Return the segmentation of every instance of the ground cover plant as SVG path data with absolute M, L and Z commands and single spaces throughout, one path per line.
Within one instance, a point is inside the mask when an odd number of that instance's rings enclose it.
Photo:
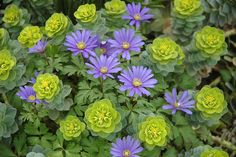
M 59 0 L 2 0 L 0 7 L 0 94 L 0 157 L 173 157 L 236 157 L 236 151 L 236 0 L 230 0 Z

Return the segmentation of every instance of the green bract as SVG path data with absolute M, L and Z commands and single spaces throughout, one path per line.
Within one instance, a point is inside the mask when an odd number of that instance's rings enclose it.
M 217 87 L 213 88 L 210 88 L 212 87 L 206 85 L 196 94 L 195 98 L 196 102 L 196 106 L 197 110 L 199 110 L 203 116 L 203 117 L 208 118 L 209 118 L 213 116 L 221 114 L 223 111 L 227 106 L 227 104 L 224 98 L 223 92 L 218 88 Z
M 228 153 L 224 151 L 216 149 L 210 149 L 212 150 L 207 150 L 201 153 L 200 157 L 229 157 Z
M 172 40 L 168 38 L 156 38 L 150 46 L 149 44 L 149 49 L 152 61 L 155 62 L 157 62 L 161 64 L 167 64 L 172 61 L 179 63 L 177 64 L 182 64 L 183 59 L 184 61 L 185 55 L 183 51 L 179 45 L 177 44 Z
M 111 133 L 115 131 L 116 127 L 120 122 L 121 118 L 120 113 L 115 110 L 112 105 L 111 101 L 107 99 L 102 99 L 104 100 L 97 101 L 92 104 L 89 105 L 88 108 L 85 112 L 85 117 L 88 128 L 90 129 L 96 133 L 103 133 L 107 134 Z
M 87 4 L 83 5 L 80 5 L 77 10 L 74 14 L 75 17 L 82 22 L 86 23 L 87 22 L 91 22 L 95 21 L 97 17 L 96 12 L 96 6 L 93 4 Z
M 15 57 L 11 55 L 9 51 L 5 49 L 4 49 L 0 51 L 0 80 L 7 80 L 9 76 L 11 70 L 16 64 L 16 59 Z
M 0 28 L 0 49 L 2 49 L 5 45 L 7 42 L 9 38 L 9 34 L 8 34 L 7 30 L 3 29 L 5 28 Z
M 174 11 L 182 16 L 190 16 L 200 14 L 198 13 L 202 11 L 201 2 L 200 0 L 175 0 L 174 3 Z
M 126 10 L 126 5 L 124 1 L 118 0 L 112 0 L 110 1 L 105 3 L 105 7 L 107 14 L 112 15 L 119 15 L 125 12 Z
M 45 28 L 46 32 L 48 37 L 52 37 L 56 35 L 59 35 L 65 32 L 68 26 L 68 22 L 69 24 L 67 17 L 62 13 L 55 13 L 46 21 Z
M 163 117 L 157 116 L 159 117 L 148 117 L 145 121 L 140 124 L 139 129 L 139 139 L 147 144 L 151 146 L 165 146 L 167 142 L 167 139 L 170 129 L 168 125 L 165 121 Z
M 46 73 L 44 74 L 39 74 L 37 78 L 36 77 L 36 82 L 33 86 L 34 89 L 36 93 L 37 98 L 39 99 L 43 99 L 47 101 L 48 102 L 52 101 L 57 94 L 59 93 L 60 89 L 60 82 L 59 78 L 56 75 L 52 74 Z
M 15 26 L 20 22 L 21 18 L 21 10 L 16 5 L 12 4 L 12 5 L 7 6 L 4 12 L 4 15 L 2 19 L 3 21 L 4 22 L 10 26 Z
M 63 134 L 64 139 L 69 140 L 73 139 L 71 138 L 79 137 L 81 133 L 85 130 L 85 124 L 80 121 L 76 116 L 75 116 L 70 115 L 66 117 L 66 119 L 61 121 L 60 124 L 60 130 Z
M 18 39 L 19 43 L 23 45 L 24 46 L 29 48 L 34 46 L 41 38 L 42 37 L 42 33 L 40 32 L 40 28 L 37 26 L 28 26 L 26 27 L 21 31 L 19 37 L 18 35 Z
M 4 104 L 0 102 L 0 140 L 2 137 L 7 138 L 11 136 L 11 134 L 15 133 L 18 129 L 17 125 L 15 121 L 15 118 L 17 110 L 9 105 Z
M 197 48 L 201 51 L 203 56 L 208 57 L 215 56 L 213 55 L 218 56 L 225 52 L 227 49 L 227 45 L 225 41 L 224 31 L 221 30 L 213 27 L 207 26 L 206 26 L 200 30 L 201 31 L 196 32 L 195 37 L 195 44 Z

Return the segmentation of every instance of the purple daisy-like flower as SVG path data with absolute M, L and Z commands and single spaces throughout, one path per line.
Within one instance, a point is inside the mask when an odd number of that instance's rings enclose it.
M 140 23 L 143 22 L 148 22 L 152 17 L 153 19 L 153 15 L 152 14 L 148 14 L 148 13 L 150 9 L 145 7 L 142 10 L 141 5 L 141 3 L 138 3 L 136 6 L 134 2 L 131 3 L 133 4 L 128 4 L 126 8 L 128 15 L 125 15 L 121 18 L 128 20 L 130 20 L 130 25 L 132 25 L 130 26 L 135 25 L 137 29 L 138 28 L 140 27 Z
M 92 70 L 88 70 L 88 74 L 90 74 L 94 75 L 94 78 L 103 77 L 101 78 L 106 79 L 108 77 L 114 78 L 111 74 L 119 72 L 119 71 L 123 69 L 117 66 L 120 64 L 117 58 L 110 56 L 101 55 L 100 57 L 90 57 L 90 62 L 92 63 L 86 63 L 86 65 Z
M 124 70 L 120 76 L 118 76 L 119 80 L 119 81 L 124 83 L 124 85 L 120 87 L 120 90 L 123 91 L 129 90 L 130 91 L 129 94 L 130 96 L 134 96 L 134 94 L 139 94 L 137 95 L 141 96 L 143 95 L 141 94 L 150 95 L 150 92 L 145 88 L 154 88 L 154 87 L 157 82 L 157 80 L 153 78 L 152 70 L 144 67 L 142 66 L 132 66 L 132 69 L 128 68 L 128 70 Z
M 124 58 L 128 60 L 130 60 L 130 51 L 132 51 L 137 52 L 137 53 L 141 51 L 141 48 L 144 44 L 141 37 L 139 36 L 135 36 L 135 31 L 132 29 L 126 29 L 124 28 L 120 30 L 114 32 L 114 36 L 115 40 L 111 39 L 107 41 L 112 44 L 111 45 L 114 49 L 114 53 L 117 54 L 122 53 L 122 58 Z
M 113 157 L 141 157 L 138 155 L 137 154 L 143 151 L 143 148 L 141 146 L 140 142 L 136 139 L 135 139 L 130 136 L 126 136 L 128 137 L 118 138 L 116 141 L 116 143 L 112 143 L 112 147 L 110 151 L 110 153 L 112 156 Z
M 29 48 L 29 53 L 43 53 L 44 52 L 47 45 L 47 41 L 43 40 L 41 40 L 36 43 L 38 44 L 36 44 L 31 48 Z
M 102 41 L 100 44 L 100 48 L 102 52 L 102 54 L 109 56 L 117 57 L 116 56 L 118 55 L 114 53 L 115 50 L 112 46 L 111 48 L 111 43 L 110 43 L 107 41 Z
M 41 102 L 41 101 L 37 99 L 35 91 L 34 92 L 33 87 L 29 86 L 22 86 L 24 87 L 20 87 L 20 91 L 16 94 L 19 98 L 20 96 L 20 99 L 25 100 L 28 102 L 32 102 L 38 104 L 42 103 Z
M 174 89 L 173 87 L 171 95 L 169 92 L 166 92 L 165 95 L 165 100 L 169 103 L 165 105 L 164 104 L 163 109 L 168 110 L 172 110 L 172 114 L 175 114 L 177 110 L 183 111 L 184 112 L 188 114 L 192 114 L 191 108 L 194 108 L 195 101 L 193 99 L 191 95 L 189 95 L 188 91 L 185 91 L 178 95 L 175 87 Z
M 82 55 L 84 58 L 88 58 L 91 54 L 91 56 L 95 56 L 97 54 L 94 52 L 95 48 L 99 47 L 99 37 L 96 35 L 92 35 L 92 33 L 90 31 L 86 30 L 81 30 L 83 31 L 77 30 L 79 31 L 74 32 L 73 31 L 71 35 L 67 35 L 66 38 L 64 45 L 68 48 L 66 49 L 73 52 L 73 55 L 77 55 L 80 53 L 82 53 Z

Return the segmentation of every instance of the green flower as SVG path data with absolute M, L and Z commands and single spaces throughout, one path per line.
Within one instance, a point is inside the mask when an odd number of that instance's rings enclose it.
M 223 92 L 218 88 L 217 87 L 213 88 L 212 88 L 209 86 L 205 86 L 196 94 L 195 98 L 196 102 L 196 106 L 197 110 L 199 110 L 203 116 L 203 117 L 208 118 L 209 118 L 218 114 L 218 115 L 222 113 L 225 108 L 226 108 L 227 104 L 224 98 Z
M 16 59 L 15 57 L 11 55 L 9 51 L 5 49 L 4 49 L 0 51 L 0 80 L 7 80 L 9 76 L 10 72 L 15 65 L 16 65 Z
M 167 142 L 167 139 L 170 129 L 164 119 L 165 118 L 158 116 L 160 117 L 148 117 L 145 121 L 140 124 L 139 129 L 139 139 L 144 142 L 151 146 L 165 146 Z
M 224 151 L 216 149 L 210 149 L 212 150 L 207 150 L 201 153 L 200 157 L 229 157 L 228 153 Z
M 36 79 L 36 83 L 33 86 L 34 89 L 36 93 L 37 98 L 39 99 L 43 99 L 47 101 L 48 102 L 52 101 L 55 96 L 59 93 L 60 89 L 60 82 L 59 78 L 56 75 L 52 74 L 47 73 L 43 74 L 39 74 Z
M 183 51 L 179 45 L 177 44 L 172 40 L 168 38 L 156 38 L 150 46 L 149 44 L 149 48 L 148 48 L 151 54 L 151 57 L 152 61 L 157 62 L 161 64 L 167 64 L 174 61 L 178 63 L 178 64 L 182 64 L 183 59 L 184 61 L 185 55 Z
M 13 4 L 12 4 L 8 6 L 7 6 L 4 12 L 3 21 L 4 22 L 10 26 L 15 26 L 20 22 L 21 18 L 21 10 L 18 8 L 19 7 Z
M 227 45 L 225 41 L 224 31 L 221 30 L 213 27 L 207 26 L 206 26 L 200 30 L 201 31 L 196 32 L 195 37 L 195 44 L 198 49 L 201 50 L 202 54 L 206 57 L 210 57 L 214 55 L 220 55 L 227 50 Z
M 42 33 L 40 32 L 40 28 L 37 26 L 28 26 L 26 27 L 21 31 L 19 37 L 18 35 L 18 39 L 19 43 L 20 43 L 24 46 L 29 48 L 34 46 L 41 38 L 42 37 Z
M 60 35 L 65 32 L 68 26 L 68 18 L 62 13 L 55 13 L 46 21 L 45 28 L 46 32 L 48 37 L 52 37 L 58 35 Z
M 79 137 L 81 133 L 85 130 L 85 124 L 80 121 L 76 116 L 75 116 L 70 115 L 66 117 L 66 119 L 61 121 L 60 124 L 60 130 L 63 134 L 64 139 L 69 140 L 73 139 L 71 138 Z
M 0 28 L 0 49 L 2 49 L 7 42 L 9 38 L 9 34 L 8 34 L 7 30 L 3 29 L 5 28 Z
M 107 99 L 102 99 L 104 100 L 97 101 L 92 104 L 89 105 L 88 108 L 85 112 L 85 117 L 88 128 L 89 128 L 96 133 L 103 133 L 107 134 L 111 133 L 115 131 L 116 127 L 120 122 L 121 118 L 120 113 L 115 110 L 112 105 L 111 101 Z
M 182 16 L 187 16 L 198 15 L 203 10 L 201 4 L 201 0 L 174 0 L 174 11 Z
M 87 22 L 92 22 L 96 20 L 97 19 L 96 10 L 96 6 L 93 4 L 87 4 L 83 5 L 80 5 L 77 10 L 74 14 L 75 17 L 82 22 L 86 23 Z
M 125 12 L 126 10 L 126 5 L 124 1 L 118 0 L 112 0 L 110 1 L 105 3 L 105 7 L 107 14 L 112 15 L 119 15 Z

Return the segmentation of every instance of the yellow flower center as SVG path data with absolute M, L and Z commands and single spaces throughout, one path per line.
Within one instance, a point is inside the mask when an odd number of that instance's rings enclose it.
M 175 102 L 174 105 L 177 109 L 178 108 L 180 104 L 177 102 Z
M 132 83 L 133 83 L 134 86 L 137 87 L 141 86 L 142 84 L 141 80 L 137 78 L 134 78 Z
M 161 53 L 163 53 L 167 51 L 168 47 L 168 45 L 166 44 L 162 44 L 162 46 L 161 44 L 159 49 Z
M 181 8 L 186 9 L 191 8 L 193 4 L 192 0 L 182 0 L 181 3 Z
M 131 45 L 127 42 L 123 42 L 123 43 L 122 45 L 123 49 L 128 49 L 130 46 Z
M 138 21 L 139 20 L 141 20 L 141 18 L 140 14 L 135 14 L 134 17 L 134 19 Z
M 124 150 L 123 153 L 123 157 L 130 157 L 131 153 L 130 150 Z
M 104 74 L 105 73 L 107 73 L 108 69 L 109 68 L 103 67 L 101 67 L 100 70 L 100 72 Z
M 207 41 L 209 44 L 213 44 L 217 43 L 217 40 L 214 35 L 210 34 L 212 35 L 210 35 L 207 37 Z
M 110 112 L 109 112 L 106 110 L 102 108 L 101 107 L 98 111 L 97 110 L 93 119 L 97 126 L 101 127 L 108 122 L 110 121 L 108 120 L 112 117 L 111 116 Z
M 79 129 L 77 124 L 75 123 L 69 122 L 68 124 L 67 122 L 65 129 L 68 133 L 73 134 L 75 134 L 78 130 Z
M 104 53 L 106 53 L 107 49 L 105 48 L 101 48 L 101 52 Z
M 47 88 L 49 86 L 49 82 L 47 81 L 43 81 L 42 83 L 42 87 L 45 88 Z
M 30 95 L 28 98 L 28 100 L 34 101 L 36 99 L 34 95 Z
M 214 102 L 215 98 L 211 96 L 206 96 L 205 101 L 208 103 Z
M 80 50 L 82 50 L 86 48 L 86 44 L 84 42 L 80 42 L 76 44 L 77 48 Z
M 150 127 L 148 133 L 149 131 L 149 135 L 151 135 L 151 137 L 155 138 L 159 136 L 161 133 L 156 126 L 152 126 Z

